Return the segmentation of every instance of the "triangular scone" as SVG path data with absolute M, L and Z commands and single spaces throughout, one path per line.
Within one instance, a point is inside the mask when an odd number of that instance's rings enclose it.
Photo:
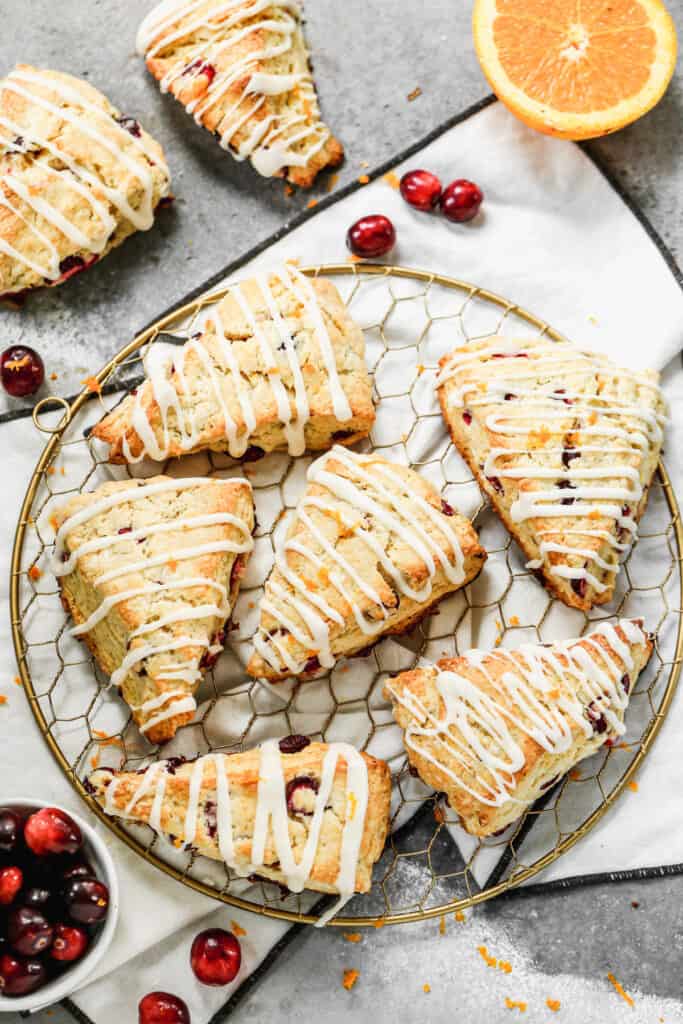
M 301 25 L 301 8 L 298 0 L 275 2 L 245 0 L 227 3 L 222 0 L 179 0 L 170 9 L 167 3 L 158 5 L 145 19 L 138 33 L 137 46 L 153 76 L 160 82 L 162 91 L 170 91 L 197 121 L 216 136 L 221 146 L 239 160 L 249 159 L 257 172 L 266 177 L 285 177 L 293 184 L 308 188 L 322 169 L 339 166 L 344 156 L 343 147 L 321 120 Z
M 85 783 L 108 814 L 132 821 L 149 823 L 155 830 L 212 859 L 224 862 L 240 876 L 257 875 L 285 885 L 292 891 L 308 889 L 341 895 L 344 902 L 355 892 L 369 892 L 373 867 L 383 851 L 389 823 L 391 780 L 387 763 L 360 752 L 346 743 L 312 743 L 301 735 L 269 741 L 254 749 L 234 754 L 209 754 L 195 761 L 170 760 L 153 763 L 143 774 L 99 769 Z
M 247 672 L 273 681 L 292 675 L 307 677 L 332 666 L 339 657 L 360 652 L 386 634 L 404 633 L 420 620 L 436 602 L 476 577 L 487 557 L 470 522 L 444 502 L 432 486 L 416 472 L 375 455 L 360 454 L 336 447 L 309 467 L 307 487 L 266 584 L 259 626 Z
M 152 371 L 147 380 L 94 428 L 93 435 L 110 444 L 110 462 L 136 462 L 146 456 L 159 460 L 207 449 L 239 457 L 286 449 L 293 455 L 326 448 L 338 440 L 346 444 L 368 435 L 375 418 L 370 378 L 366 369 L 364 335 L 350 317 L 333 283 L 323 278 L 310 280 L 290 264 L 232 287 L 222 301 L 210 312 L 204 332 L 190 339 L 174 357 Z
M 665 407 L 655 371 L 633 371 L 620 368 L 601 355 L 583 351 L 569 343 L 539 338 L 518 340 L 494 337 L 464 345 L 442 360 L 438 388 L 442 410 L 453 440 L 505 524 L 551 592 L 568 605 L 584 610 L 611 600 L 621 555 L 634 540 L 661 449 Z
M 213 664 L 222 648 L 226 628 L 253 543 L 254 514 L 251 487 L 246 480 L 174 479 L 159 476 L 148 480 L 129 480 L 106 483 L 95 491 L 75 497 L 55 513 L 53 522 L 57 530 L 53 569 L 59 581 L 63 605 L 77 623 L 72 634 L 82 637 L 114 685 L 118 685 L 141 731 L 155 744 L 171 738 L 179 727 L 192 719 L 195 706 L 194 695 L 204 670 Z
M 643 631 L 641 620 L 623 620 L 613 624 L 603 624 L 586 637 L 552 645 L 524 645 L 516 650 L 471 651 L 459 658 L 442 660 L 434 666 L 404 673 L 386 682 L 383 693 L 393 704 L 394 716 L 404 732 L 404 742 L 410 763 L 425 783 L 444 793 L 468 833 L 483 836 L 496 833 L 517 819 L 529 805 L 578 762 L 624 733 L 624 715 L 631 691 L 652 650 L 652 638 Z

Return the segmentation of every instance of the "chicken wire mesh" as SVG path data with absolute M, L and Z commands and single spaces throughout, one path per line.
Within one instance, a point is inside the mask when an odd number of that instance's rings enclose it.
M 370 893 L 356 897 L 333 923 L 344 926 L 415 920 L 461 909 L 523 882 L 557 858 L 597 822 L 639 767 L 671 703 L 681 664 L 681 527 L 677 503 L 662 465 L 653 484 L 638 543 L 624 561 L 613 602 L 586 614 L 562 606 L 524 567 L 524 558 L 483 498 L 467 467 L 451 444 L 436 401 L 434 386 L 437 360 L 456 345 L 493 334 L 562 337 L 541 320 L 484 289 L 439 275 L 398 267 L 342 264 L 305 269 L 304 273 L 332 276 L 365 335 L 368 364 L 373 378 L 378 420 L 365 447 L 422 472 L 452 505 L 473 518 L 489 557 L 480 578 L 450 597 L 406 636 L 384 638 L 365 655 L 344 659 L 314 681 L 271 684 L 245 676 L 265 579 L 303 489 L 311 458 L 275 454 L 241 465 L 229 457 L 207 452 L 155 466 L 113 467 L 89 432 L 94 423 L 143 377 L 144 366 L 199 330 L 209 307 L 227 291 L 223 285 L 162 319 L 121 350 L 71 405 L 62 399 L 44 399 L 34 410 L 34 424 L 51 436 L 32 477 L 18 524 L 12 563 L 11 608 L 13 634 L 22 682 L 43 736 L 70 782 L 108 826 L 133 849 L 179 880 L 228 903 L 289 920 L 314 922 L 323 908 L 313 893 L 292 894 L 269 882 L 238 879 L 225 866 L 177 848 L 145 826 L 122 825 L 106 818 L 85 791 L 82 780 L 95 765 L 138 769 L 157 756 L 194 756 L 213 750 L 234 751 L 251 747 L 268 737 L 302 732 L 316 739 L 349 741 L 390 763 L 393 775 L 392 830 Z M 54 506 L 109 479 L 160 472 L 175 476 L 246 475 L 253 486 L 257 520 L 254 552 L 235 608 L 225 652 L 200 686 L 196 717 L 160 752 L 137 731 L 129 712 L 84 646 L 72 637 L 48 563 L 55 532 L 50 522 Z M 524 642 L 550 642 L 586 632 L 596 620 L 638 615 L 658 636 L 654 654 L 632 694 L 623 741 L 593 756 L 556 784 L 505 833 L 482 841 L 464 833 L 448 806 L 409 772 L 399 732 L 381 690 L 388 675 L 474 647 L 515 647 Z

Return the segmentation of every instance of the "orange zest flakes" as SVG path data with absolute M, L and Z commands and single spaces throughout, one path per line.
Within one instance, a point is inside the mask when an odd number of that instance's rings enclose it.
M 100 752 L 95 750 L 95 753 L 91 756 L 90 761 L 91 767 L 94 769 L 98 769 L 100 762 Z
M 410 92 L 407 96 L 408 101 L 411 102 L 418 98 L 422 93 L 421 87 L 417 86 Z
M 597 412 L 593 411 L 588 418 L 588 424 L 591 425 L 595 425 L 598 419 Z
M 418 376 L 421 376 L 424 372 L 426 367 L 422 364 L 418 364 L 417 367 L 417 372 Z
M 327 191 L 332 192 L 336 186 L 339 178 L 339 174 L 333 174 L 329 176 L 327 184 Z
M 445 820 L 445 812 L 443 808 L 439 805 L 435 805 L 433 812 L 434 817 L 438 824 L 442 824 Z
M 618 994 L 630 1007 L 634 1007 L 634 1001 L 630 995 L 626 992 L 622 986 L 611 972 L 606 975 L 608 979 L 615 989 Z
M 560 1010 L 561 1004 L 560 1000 L 550 998 L 546 998 L 546 1004 L 547 1008 L 556 1013 Z
M 362 257 L 354 255 L 356 254 L 351 254 L 347 257 L 346 258 L 347 262 L 355 263 L 358 262 L 362 262 Z
M 237 937 L 241 937 L 247 934 L 246 930 L 241 926 L 235 920 L 231 920 L 231 930 L 233 934 Z
M 22 682 L 19 676 L 17 674 L 13 679 L 14 684 L 18 686 L 22 686 Z
M 525 1013 L 527 1009 L 527 1003 L 523 1001 L 515 1001 L 506 996 L 505 1003 L 506 1007 L 511 1010 L 516 1009 L 521 1013 Z
M 8 360 L 5 364 L 5 369 L 12 371 L 18 371 L 31 364 L 31 358 L 28 354 L 18 359 Z
M 431 991 L 431 986 L 427 983 L 426 982 L 423 986 L 423 992 L 428 995 Z
M 398 190 L 400 187 L 400 180 L 397 174 L 392 171 L 390 171 L 383 175 L 383 180 L 391 187 Z
M 445 915 L 441 915 L 439 923 L 439 932 L 441 936 L 446 935 L 446 920 Z
M 43 575 L 41 570 L 34 564 L 28 571 L 28 575 L 30 579 L 34 581 L 38 581 Z
M 633 792 L 638 792 L 639 788 L 638 784 L 635 780 L 631 780 L 633 781 L 628 782 L 627 787 Z
M 593 520 L 597 520 L 601 519 L 602 515 L 598 509 L 594 509 L 588 514 L 587 518 Z
M 5 705 L 8 703 L 8 697 L 4 695 L 0 695 L 0 706 Z
M 343 939 L 348 942 L 353 943 L 357 943 L 361 942 L 362 938 L 361 934 L 357 932 L 351 933 L 343 933 Z
M 573 781 L 577 781 L 582 778 L 580 769 L 572 769 L 568 774 L 570 779 Z
M 329 581 L 329 571 L 325 567 L 321 567 L 317 572 L 318 578 L 323 585 L 327 585 Z
M 167 566 L 171 572 L 175 572 L 178 566 L 177 560 L 171 559 L 167 562 Z
M 80 382 L 85 388 L 89 392 L 97 394 L 101 394 L 101 385 L 95 376 L 91 376 Z
M 489 953 L 488 948 L 484 945 L 482 945 L 478 947 L 479 954 L 486 963 L 488 967 L 493 967 L 494 969 L 497 965 L 497 959 Z
M 513 614 L 510 618 L 510 625 L 514 627 L 519 626 L 520 622 L 519 617 Z
M 54 466 L 51 466 L 46 470 L 47 474 L 51 476 L 55 474 L 56 470 Z
M 512 972 L 512 965 L 508 961 L 500 960 L 498 962 L 498 968 L 504 972 L 504 973 L 509 974 Z
M 286 184 L 284 188 L 284 193 L 286 197 L 291 197 L 294 193 L 294 189 L 291 185 L 287 184 Z
M 362 174 L 364 175 L 359 176 L 358 181 L 359 183 L 364 185 L 369 183 L 370 179 L 368 175 L 366 174 Z
M 349 969 L 344 971 L 343 980 L 343 986 L 348 992 L 352 989 L 358 980 L 360 972 L 354 969 Z
M 174 837 L 172 841 L 175 848 L 180 849 L 182 848 L 184 844 L 182 839 L 178 837 Z
M 458 910 L 454 912 L 454 917 L 456 921 L 460 923 L 465 922 L 466 918 L 465 914 L 462 911 Z
M 318 205 L 318 200 L 314 198 L 312 198 L 308 201 L 307 205 L 307 209 L 311 209 Z
M 58 380 L 58 374 L 54 372 L 50 374 L 50 378 L 53 382 L 54 381 Z
M 52 514 L 49 518 L 49 523 L 52 528 L 55 532 L 58 530 L 59 523 L 56 515 Z
M 319 589 L 317 583 L 313 580 L 307 577 L 302 577 L 304 583 L 307 589 L 311 591 L 316 591 Z
M 381 920 L 376 921 L 373 926 L 377 929 L 380 929 L 384 927 L 386 923 L 384 920 L 380 919 Z

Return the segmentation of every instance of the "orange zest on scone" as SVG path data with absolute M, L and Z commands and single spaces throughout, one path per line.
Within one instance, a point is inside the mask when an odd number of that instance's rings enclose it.
M 204 672 L 214 664 L 224 644 L 226 628 L 253 545 L 254 509 L 250 484 L 246 480 L 202 478 L 174 479 L 159 476 L 146 480 L 128 480 L 106 483 L 93 492 L 78 495 L 56 511 L 57 534 L 52 566 L 61 588 L 62 604 L 76 622 L 71 634 L 83 639 L 130 707 L 141 732 L 156 744 L 170 739 L 180 726 L 192 720 L 196 706 L 194 695 Z
M 308 188 L 321 170 L 338 166 L 343 158 L 343 147 L 321 120 L 301 24 L 302 9 L 298 0 L 182 0 L 171 6 L 161 3 L 146 17 L 138 33 L 138 49 L 163 92 L 172 92 L 197 122 L 215 135 L 221 145 L 239 161 L 249 159 L 257 172 L 266 177 L 285 177 L 293 184 Z
M 309 467 L 307 485 L 265 588 L 258 631 L 254 638 L 254 653 L 246 669 L 251 675 L 277 681 L 290 675 L 309 677 L 323 668 L 331 668 L 340 656 L 356 654 L 386 635 L 406 632 L 422 619 L 436 603 L 477 576 L 487 558 L 471 522 L 444 502 L 433 486 L 414 471 L 376 455 L 358 454 L 337 446 Z
M 631 694 L 653 648 L 653 638 L 643 630 L 642 621 L 624 619 L 601 625 L 586 637 L 550 645 L 524 645 L 513 651 L 470 651 L 458 658 L 441 660 L 436 665 L 403 673 L 385 683 L 384 696 L 392 702 L 394 715 L 404 734 L 404 742 L 409 761 L 424 782 L 445 794 L 467 832 L 484 837 L 506 828 L 577 763 L 625 733 L 624 717 Z
M 0 84 L 0 298 L 17 297 L 31 288 L 58 285 L 96 262 L 135 231 L 151 229 L 158 205 L 170 196 L 170 177 L 162 149 L 134 118 L 122 115 L 98 90 L 88 83 L 67 74 L 20 64 Z
M 529 558 L 528 567 L 538 572 L 547 588 L 566 604 L 585 610 L 612 599 L 620 560 L 635 540 L 662 445 L 665 405 L 655 371 L 633 371 L 619 367 L 603 356 L 581 350 L 568 342 L 554 342 L 544 338 L 518 339 L 494 337 L 464 345 L 442 360 L 437 385 L 442 411 L 454 443 L 511 534 Z
M 337 440 L 347 445 L 368 435 L 375 418 L 371 383 L 366 366 L 364 335 L 349 315 L 334 285 L 324 278 L 309 279 L 290 263 L 277 270 L 232 286 L 222 301 L 210 309 L 203 332 L 191 338 L 172 358 L 152 369 L 149 378 L 95 427 L 92 435 L 109 444 L 111 462 L 137 462 L 146 457 L 159 461 L 206 449 L 227 453 L 236 458 L 254 458 L 266 452 L 286 450 L 292 455 L 327 448 Z

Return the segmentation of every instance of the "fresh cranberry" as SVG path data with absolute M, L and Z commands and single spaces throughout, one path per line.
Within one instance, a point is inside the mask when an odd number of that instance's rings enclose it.
M 5 391 L 13 397 L 25 397 L 35 394 L 44 382 L 44 363 L 36 351 L 26 346 L 16 345 L 5 350 L 0 358 L 0 378 Z
M 286 796 L 287 808 L 291 814 L 306 816 L 313 814 L 313 806 L 308 794 L 312 793 L 314 798 L 319 788 L 319 782 L 310 776 L 299 776 L 289 781 L 286 787 Z
M 70 918 L 82 924 L 94 924 L 99 922 L 106 916 L 109 905 L 109 892 L 107 886 L 99 880 L 92 878 L 75 878 L 68 882 L 64 890 L 64 899 Z
M 580 451 L 576 449 L 572 448 L 564 448 L 562 455 L 562 463 L 565 468 L 569 468 L 571 461 L 576 458 L 580 457 Z
M 0 869 L 0 905 L 7 905 L 11 904 L 19 891 L 23 883 L 23 873 L 19 867 L 12 866 Z
M 127 131 L 134 137 L 139 139 L 141 136 L 141 127 L 138 121 L 132 117 L 124 115 L 121 115 L 114 118 L 119 124 L 119 125 Z
M 23 818 L 16 812 L 8 808 L 0 808 L 0 852 L 5 853 L 12 853 L 16 848 L 22 835 L 23 829 Z
M 22 901 L 26 906 L 38 909 L 45 907 L 50 903 L 51 897 L 51 893 L 49 889 L 40 885 L 34 885 L 25 890 L 22 896 Z
M 216 69 L 214 65 L 200 58 L 191 63 L 183 72 L 183 75 L 188 75 L 192 74 L 195 77 L 203 74 L 208 79 L 210 85 L 216 74 Z
M 631 680 L 629 674 L 624 674 L 621 678 L 620 682 L 625 694 L 629 693 L 631 686 Z
M 488 476 L 486 478 L 496 492 L 503 494 L 504 492 L 504 488 L 500 480 L 497 476 Z
M 441 501 L 441 512 L 445 515 L 450 517 L 454 515 L 454 510 L 451 505 L 446 502 L 443 498 Z
M 82 836 L 79 828 L 69 815 L 57 808 L 51 807 L 45 807 L 30 816 L 27 821 L 24 830 L 25 841 L 33 853 L 39 856 L 68 853 L 75 854 L 80 848 L 82 844 Z
M 265 451 L 261 448 L 257 446 L 248 446 L 241 458 L 241 462 L 251 462 L 260 460 L 265 455 Z
M 190 1014 L 186 1003 L 178 997 L 168 993 L 156 991 L 150 993 L 143 997 L 139 1004 L 139 1024 L 191 1024 Z
M 17 952 L 26 956 L 30 956 L 43 952 L 51 945 L 53 937 L 53 929 L 45 916 L 39 910 L 29 907 L 20 907 L 10 913 L 7 924 L 7 935 L 10 943 Z
M 238 939 L 231 933 L 219 928 L 213 928 L 202 932 L 196 936 L 192 944 L 190 956 L 191 967 L 196 977 L 202 984 L 214 986 L 229 985 L 235 978 L 241 966 L 241 949 Z
M 415 208 L 424 211 L 429 211 L 438 205 L 441 194 L 442 188 L 439 178 L 429 171 L 420 169 L 404 173 L 400 182 L 400 191 L 404 200 Z
M 119 535 L 123 535 L 132 532 L 132 526 L 127 526 L 119 529 L 118 528 L 117 534 Z
M 594 732 L 600 734 L 604 733 L 607 729 L 607 722 L 604 715 L 594 703 L 592 703 L 586 708 L 586 713 Z
M 477 215 L 484 197 L 482 192 L 477 185 L 466 179 L 457 179 L 449 184 L 443 191 L 440 200 L 441 211 L 450 220 L 454 222 L 463 222 L 471 220 Z
M 586 578 L 576 578 L 571 580 L 571 586 L 573 590 L 579 598 L 583 599 L 586 593 L 588 584 Z
M 59 923 L 55 927 L 53 944 L 49 955 L 55 960 L 63 962 L 70 962 L 80 959 L 84 954 L 88 946 L 89 941 L 87 933 L 81 928 Z
M 45 983 L 47 976 L 46 969 L 40 960 L 19 958 L 8 953 L 0 956 L 0 995 L 11 997 L 21 996 L 29 994 Z
M 76 878 L 91 878 L 95 877 L 95 872 L 90 864 L 84 860 L 79 860 L 64 868 L 61 874 L 61 880 L 63 885 Z
M 384 215 L 377 214 L 364 216 L 355 222 L 349 229 L 347 235 L 347 246 L 354 255 L 364 258 L 373 258 L 383 256 L 390 252 L 396 241 L 395 229 L 391 221 Z
M 304 673 L 312 673 L 317 672 L 320 668 L 320 662 L 317 656 L 311 656 L 306 662 L 304 668 Z
M 463 420 L 468 427 L 472 421 L 472 416 L 469 411 L 465 410 L 462 415 Z
M 300 752 L 310 744 L 311 740 L 306 736 L 295 734 L 282 738 L 279 742 L 279 749 L 282 754 L 295 754 Z

